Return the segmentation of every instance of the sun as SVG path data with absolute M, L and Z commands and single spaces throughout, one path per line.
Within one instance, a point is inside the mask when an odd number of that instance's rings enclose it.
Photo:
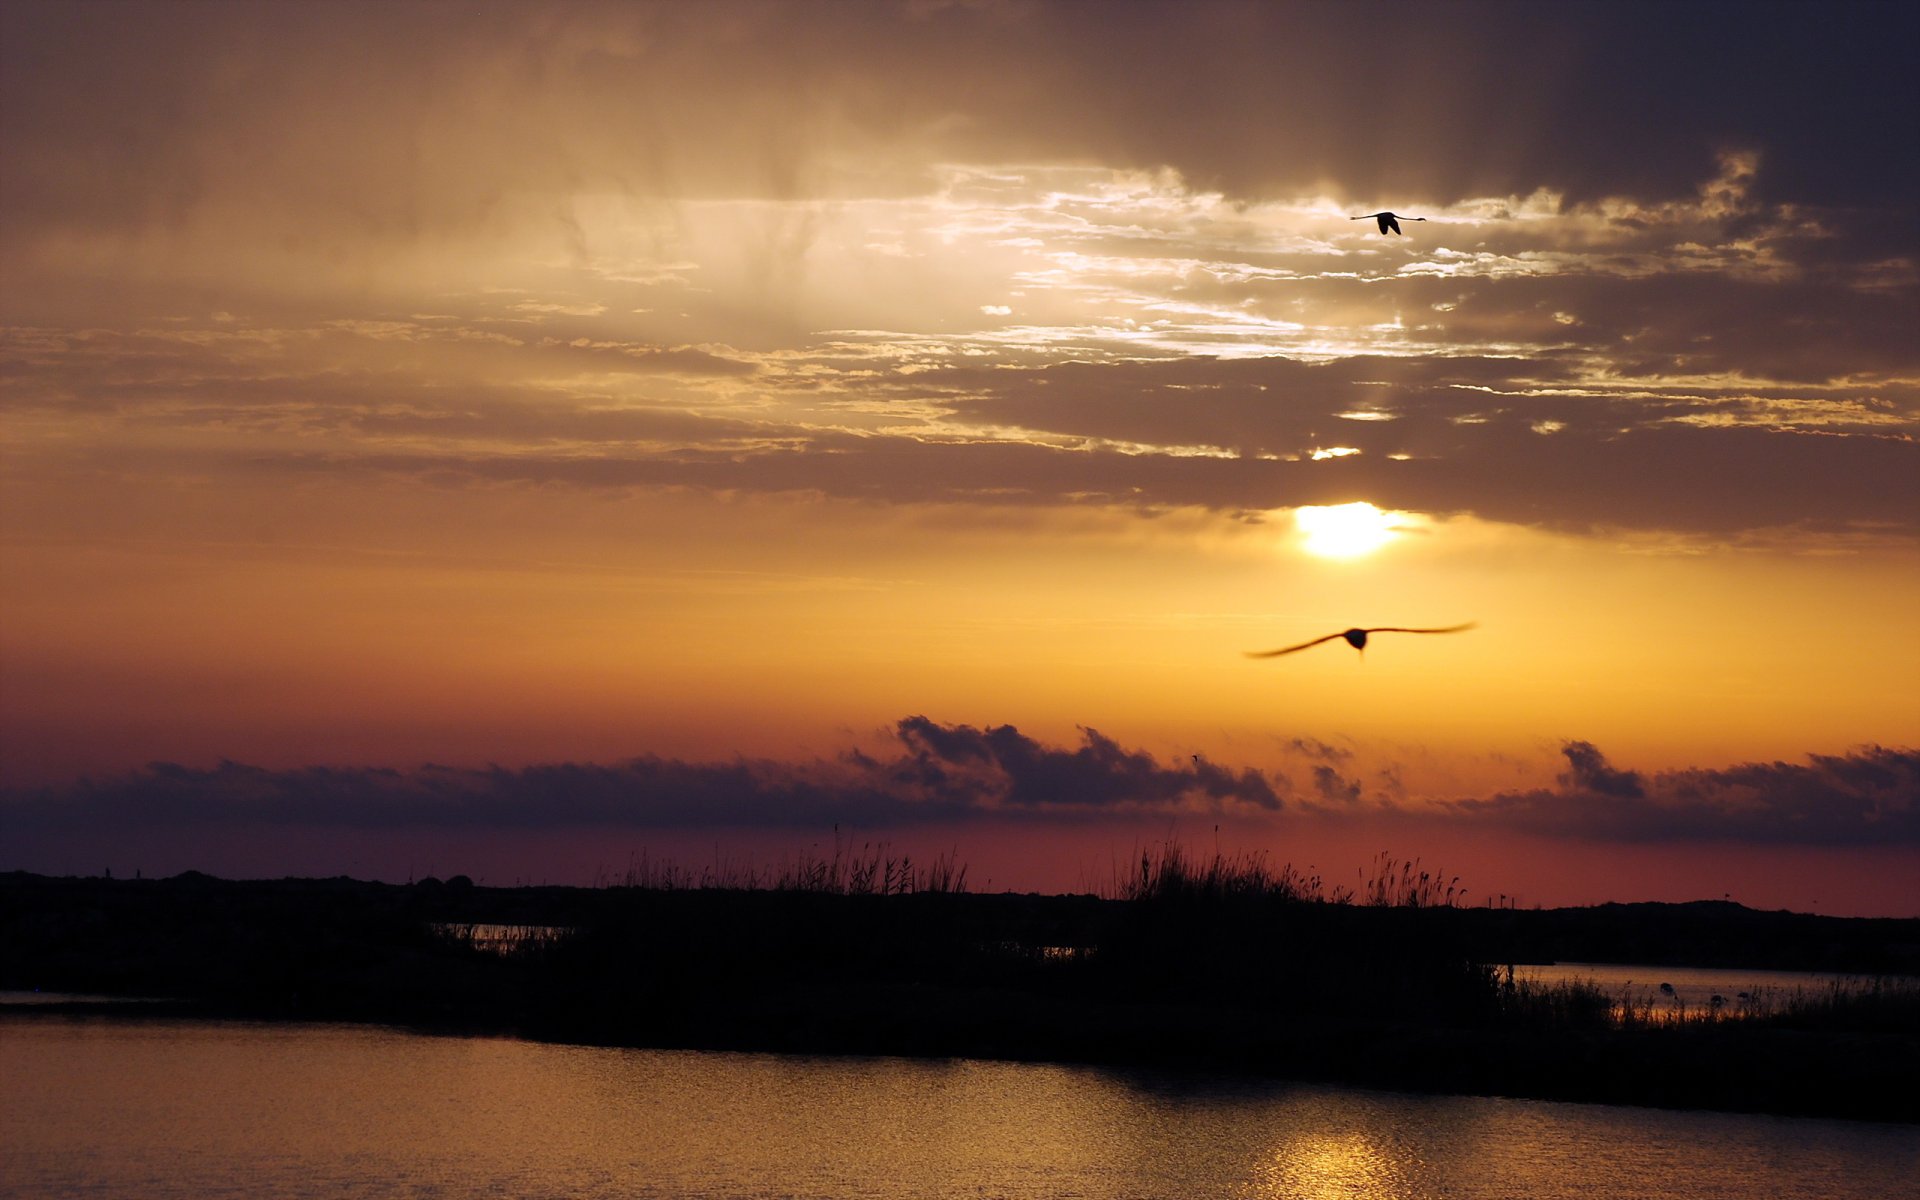
M 1309 553 L 1326 558 L 1353 558 L 1372 552 L 1395 538 L 1400 531 L 1399 514 L 1384 511 L 1369 503 L 1362 501 L 1332 506 L 1304 506 L 1295 510 L 1294 522 L 1304 539 L 1303 548 Z

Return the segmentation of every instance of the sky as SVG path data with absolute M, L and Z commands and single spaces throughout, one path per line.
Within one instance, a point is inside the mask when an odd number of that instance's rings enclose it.
M 1902 4 L 720 3 L 693 5 L 9 3 L 0 19 L 0 870 L 605 881 L 637 859 L 764 864 L 857 842 L 960 857 L 975 888 L 1095 889 L 1165 839 L 1358 879 L 1381 851 L 1460 876 L 1475 904 L 1717 899 L 1821 913 L 1920 916 L 1920 161 L 1898 132 L 1920 127 L 1909 56 L 1920 18 Z M 1467 624 L 1468 631 L 1246 657 L 1351 627 Z M 1354 216 L 1401 213 L 1400 236 Z

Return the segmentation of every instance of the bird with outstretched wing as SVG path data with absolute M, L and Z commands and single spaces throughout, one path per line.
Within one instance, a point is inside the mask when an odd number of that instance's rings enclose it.
M 1428 218 L 1420 217 L 1412 217 L 1400 218 L 1391 211 L 1377 213 L 1351 217 L 1350 220 L 1376 219 L 1380 233 L 1384 235 L 1390 233 L 1398 235 L 1403 233 L 1398 223 L 1400 219 L 1425 222 Z
M 1269 658 L 1293 653 L 1338 639 L 1344 639 L 1357 650 L 1364 651 L 1370 635 L 1383 632 L 1397 632 L 1427 634 L 1452 633 L 1473 629 L 1477 623 L 1471 622 L 1448 627 L 1426 628 L 1391 627 L 1352 628 L 1288 647 L 1269 651 L 1245 652 L 1249 658 Z

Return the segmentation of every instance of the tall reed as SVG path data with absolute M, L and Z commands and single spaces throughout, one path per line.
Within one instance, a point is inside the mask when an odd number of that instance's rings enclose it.
M 1420 858 L 1397 860 L 1385 850 L 1375 857 L 1372 877 L 1362 885 L 1364 904 L 1374 907 L 1417 908 L 1452 907 L 1465 902 L 1467 889 L 1460 887 L 1460 877 L 1447 878 L 1443 872 L 1422 870 Z
M 783 859 L 773 868 L 719 858 L 697 870 L 669 860 L 655 860 L 644 851 L 633 856 L 616 886 L 642 891 L 765 891 L 867 896 L 892 896 L 928 893 L 955 894 L 967 891 L 967 867 L 951 849 L 937 854 L 929 861 L 916 862 L 908 852 L 896 853 L 888 841 L 867 841 L 857 844 L 836 827 L 830 852 L 806 851 Z
M 1199 900 L 1225 901 L 1253 899 L 1276 902 L 1343 906 L 1353 904 L 1357 895 L 1352 888 L 1330 885 L 1316 869 L 1301 870 L 1290 863 L 1274 866 L 1264 850 L 1231 854 L 1218 850 L 1203 858 L 1189 851 L 1183 843 L 1173 840 L 1142 848 L 1126 870 L 1116 869 L 1104 893 L 1108 898 L 1132 901 Z M 1376 880 L 1373 889 L 1388 894 Z

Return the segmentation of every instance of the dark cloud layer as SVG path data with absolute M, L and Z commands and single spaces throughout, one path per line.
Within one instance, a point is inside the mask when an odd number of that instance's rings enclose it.
M 1218 804 L 1278 809 L 1282 803 L 1273 783 L 1259 771 L 1233 772 L 1197 756 L 1179 767 L 1163 767 L 1151 754 L 1127 750 L 1091 728 L 1083 731 L 1083 745 L 1071 751 L 1044 746 L 1007 725 L 978 730 L 968 726 L 942 726 L 921 716 L 900 721 L 898 731 L 909 752 L 909 761 L 895 765 L 892 777 L 965 806 L 973 806 L 972 796 L 991 795 L 1003 811 L 1072 808 L 1110 811 L 1131 806 L 1175 811 L 1197 796 Z
M 1776 762 L 1644 773 L 1614 767 L 1592 744 L 1575 740 L 1562 748 L 1568 765 L 1555 787 L 1424 806 L 1397 800 L 1382 808 L 1364 799 L 1362 783 L 1323 763 L 1311 767 L 1311 796 L 1293 795 L 1287 779 L 1274 773 L 1225 767 L 1200 756 L 1168 763 L 1087 729 L 1076 747 L 1047 745 L 1008 726 L 947 725 L 917 716 L 898 721 L 891 753 L 797 763 L 764 760 L 700 763 L 650 756 L 612 765 L 565 763 L 519 768 L 314 768 L 274 770 L 227 762 L 208 770 L 161 763 L 129 775 L 0 795 L 0 829 L 21 837 L 54 830 L 313 828 L 508 830 L 584 828 L 701 828 L 818 829 L 834 824 L 874 828 L 1041 818 L 1063 822 L 1133 816 L 1275 814 L 1286 806 L 1311 818 L 1410 817 L 1595 842 L 1852 846 L 1920 845 L 1920 751 L 1875 746 L 1796 764 Z
M 129 776 L 0 794 L 0 829 L 280 827 L 552 829 L 578 827 L 740 827 L 817 829 L 834 823 L 874 827 L 998 818 L 1111 816 L 1115 814 L 1278 810 L 1283 784 L 1256 770 L 1233 771 L 1199 758 L 1167 765 L 1087 728 L 1078 747 L 1047 746 L 1006 725 L 981 729 L 911 717 L 898 722 L 896 752 L 881 758 L 854 751 L 835 761 L 696 763 L 650 756 L 612 765 L 565 763 L 519 768 L 308 768 L 276 771 L 227 761 L 209 770 L 161 763 Z
M 1611 526 L 1720 533 L 1801 525 L 1824 530 L 1859 524 L 1911 535 L 1920 516 L 1920 442 L 1755 430 L 1706 430 L 1676 427 L 1591 439 L 1540 435 L 1518 420 L 1468 429 L 1459 436 L 1459 451 L 1441 460 L 1359 455 L 1324 461 L 1227 459 L 1029 444 L 821 434 L 794 448 L 682 454 L 258 456 L 259 467 L 294 473 L 381 473 L 441 482 L 557 483 L 599 488 L 687 486 L 720 491 L 811 492 L 838 497 L 904 503 L 1052 504 L 1090 502 L 1154 508 L 1195 505 L 1233 512 L 1365 500 L 1386 507 L 1440 514 L 1470 512 L 1494 520 L 1571 529 Z
M 1248 195 L 1342 178 L 1358 193 L 1436 201 L 1553 187 L 1575 195 L 1677 195 L 1720 148 L 1751 145 L 1770 156 L 1773 199 L 1906 212 L 1920 169 L 1887 135 L 1920 124 L 1908 58 L 1920 19 L 1899 3 L 1268 3 L 1228 0 L 1176 5 L 1017 0 L 992 3 L 785 3 L 729 0 L 710 4 L 7 5 L 0 109 L 10 168 L 0 186 L 0 209 L 34 221 L 166 219 L 245 169 L 261 192 L 297 192 L 364 229 L 414 233 L 445 221 L 480 222 L 514 190 L 564 177 L 581 187 L 785 196 L 803 192 L 849 149 L 906 148 L 898 177 L 868 185 L 902 187 L 928 162 L 1095 157 L 1120 166 L 1174 166 L 1202 184 Z M 72 181 L 111 161 L 120 184 L 75 195 Z
M 1559 776 L 1557 787 L 1456 802 L 1450 807 L 1456 814 L 1492 825 L 1585 840 L 1617 842 L 1724 842 L 1800 845 L 1920 845 L 1920 750 L 1870 746 L 1841 755 L 1810 755 L 1805 763 L 1747 763 L 1721 768 L 1694 768 L 1648 774 L 1616 768 L 1590 742 L 1571 741 L 1562 748 L 1569 768 Z
M 573 357 L 659 362 L 614 351 L 534 346 L 515 359 L 486 346 L 459 367 L 473 382 L 451 382 L 421 363 L 350 368 L 313 363 L 272 348 L 242 357 L 178 337 L 14 330 L 0 332 L 0 411 L 55 420 L 97 414 L 90 433 L 103 439 L 197 434 L 204 466 L 297 476 L 386 474 L 435 482 L 817 494 L 890 503 L 1111 504 L 1147 509 L 1193 505 L 1230 513 L 1365 499 L 1383 507 L 1567 529 L 1641 528 L 1721 535 L 1756 529 L 1869 527 L 1881 533 L 1920 533 L 1920 455 L 1913 384 L 1892 373 L 1804 383 L 1727 380 L 1730 360 L 1705 364 L 1720 380 L 1705 384 L 1629 375 L 1623 363 L 1600 378 L 1585 377 L 1577 355 L 1549 351 L 1519 359 L 1470 354 L 1357 355 L 1316 363 L 1280 356 L 944 367 L 899 373 L 839 366 L 835 394 L 809 401 L 791 377 L 763 371 L 740 401 L 665 388 L 660 396 L 611 395 L 591 384 L 569 392 L 528 379 Z M 113 470 L 166 469 L 166 457 L 115 450 Z M 882 428 L 847 428 L 863 411 L 895 411 Z M 814 407 L 783 411 L 751 397 L 793 398 Z M 671 351 L 691 363 L 728 361 L 705 351 Z M 1359 452 L 1314 461 L 1329 446 Z M 176 465 L 190 457 L 167 440 Z

